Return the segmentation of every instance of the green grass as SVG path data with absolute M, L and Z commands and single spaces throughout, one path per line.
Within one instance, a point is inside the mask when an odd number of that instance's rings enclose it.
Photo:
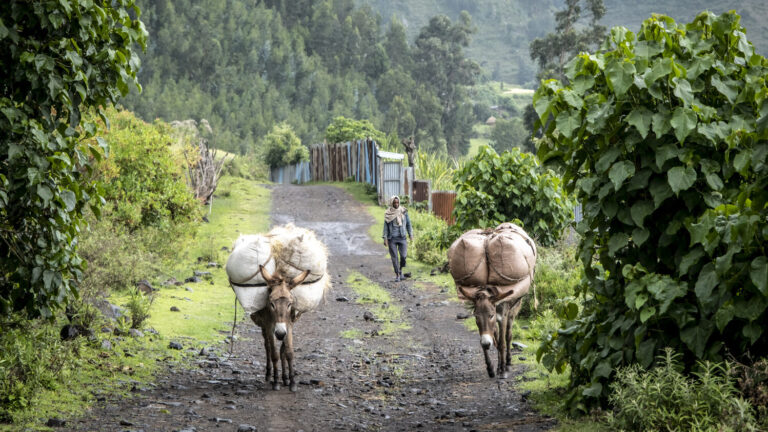
M 377 330 L 379 336 L 391 336 L 400 331 L 410 329 L 411 325 L 403 319 L 402 307 L 393 303 L 392 299 L 388 291 L 358 272 L 352 271 L 348 276 L 346 282 L 358 296 L 355 302 L 366 306 L 369 311 L 372 312 L 377 322 L 380 321 L 380 326 Z M 341 336 L 348 337 L 354 333 L 354 328 Z

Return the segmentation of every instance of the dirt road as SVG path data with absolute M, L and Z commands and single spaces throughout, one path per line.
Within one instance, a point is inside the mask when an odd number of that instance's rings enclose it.
M 252 324 L 240 325 L 234 356 L 203 355 L 191 370 L 172 370 L 158 379 L 156 387 L 139 389 L 134 399 L 109 401 L 73 426 L 78 430 L 189 431 L 304 431 L 355 430 L 394 431 L 431 430 L 493 430 L 542 431 L 553 427 L 554 421 L 534 414 L 514 387 L 515 377 L 523 371 L 514 365 L 508 381 L 487 378 L 477 335 L 469 332 L 456 317 L 467 310 L 429 283 L 392 282 L 393 272 L 384 248 L 372 242 L 366 232 L 372 222 L 365 209 L 341 189 L 330 186 L 276 186 L 273 191 L 272 219 L 277 224 L 289 222 L 315 230 L 330 248 L 333 286 L 326 305 L 301 317 L 294 327 L 298 392 L 292 393 L 286 388 L 274 392 L 264 381 L 264 351 L 260 331 Z M 355 301 L 359 296 L 346 281 L 351 273 L 353 279 L 375 281 L 391 295 L 391 305 L 362 304 Z M 372 306 L 398 308 L 398 324 L 385 332 L 386 321 L 363 318 Z

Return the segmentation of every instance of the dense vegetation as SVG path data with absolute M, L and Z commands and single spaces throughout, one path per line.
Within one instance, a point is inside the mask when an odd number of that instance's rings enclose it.
M 572 220 L 572 203 L 563 190 L 560 179 L 550 170 L 540 167 L 534 155 L 522 152 L 516 147 L 499 155 L 490 147 L 482 147 L 477 156 L 454 173 L 457 194 L 454 212 L 456 220 L 456 229 L 463 232 L 469 229 L 494 227 L 500 223 L 517 219 L 521 222 L 524 228 L 538 243 L 548 246 L 554 245 L 561 237 L 565 228 Z
M 699 360 L 721 361 L 728 355 L 743 358 L 765 356 L 768 318 L 768 264 L 764 255 L 768 238 L 768 147 L 767 60 L 754 52 L 737 15 L 702 13 L 689 25 L 678 25 L 669 17 L 657 16 L 645 21 L 637 35 L 623 28 L 614 28 L 608 41 L 598 53 L 578 55 L 566 69 L 567 82 L 545 81 L 533 100 L 546 132 L 538 151 L 543 160 L 562 167 L 567 189 L 575 193 L 584 208 L 584 220 L 577 228 L 583 238 L 579 249 L 586 276 L 580 288 L 582 307 L 567 308 L 561 329 L 552 334 L 539 353 L 547 366 L 560 371 L 571 365 L 570 407 L 577 409 L 608 397 L 608 384 L 619 366 L 636 363 L 646 368 L 654 364 L 656 354 L 668 346 L 682 354 L 683 364 L 690 369 Z
M 287 122 L 305 145 L 323 142 L 325 128 L 338 116 L 370 121 L 383 132 L 405 136 L 415 135 L 422 148 L 459 155 L 467 151 L 474 113 L 466 88 L 476 82 L 480 67 L 465 58 L 463 50 L 469 44 L 473 29 L 468 15 L 462 15 L 455 22 L 443 17 L 436 17 L 423 27 L 413 44 L 408 42 L 402 25 L 395 20 L 385 29 L 376 13 L 369 8 L 356 8 L 351 0 L 308 2 L 299 6 L 295 2 L 269 1 L 252 3 L 241 0 L 226 2 L 210 0 L 202 2 L 164 0 L 157 2 L 141 1 L 144 21 L 152 37 L 139 76 L 145 90 L 141 95 L 134 92 L 122 103 L 146 120 L 161 117 L 167 121 L 188 118 L 207 118 L 217 133 L 216 144 L 223 149 L 244 153 L 251 149 L 278 123 Z
M 99 190 L 87 180 L 93 168 L 93 158 L 100 159 L 103 151 L 98 143 L 89 140 L 96 132 L 94 121 L 82 120 L 82 109 L 108 105 L 135 85 L 139 61 L 134 45 L 145 46 L 146 33 L 141 22 L 128 14 L 139 15 L 132 0 L 90 2 L 73 9 L 67 2 L 31 4 L 25 1 L 13 1 L 0 8 L 0 42 L 3 48 L 0 60 L 0 181 L 0 315 L 23 310 L 29 315 L 51 317 L 70 295 L 76 294 L 76 283 L 85 265 L 77 253 L 78 238 L 88 204 L 96 211 L 99 205 Z

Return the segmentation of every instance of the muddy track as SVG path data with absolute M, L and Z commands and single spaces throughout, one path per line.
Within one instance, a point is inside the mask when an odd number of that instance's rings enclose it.
M 156 387 L 139 388 L 135 399 L 105 401 L 85 418 L 72 424 L 75 430 L 214 431 L 306 431 L 353 430 L 409 431 L 414 430 L 542 431 L 553 427 L 554 421 L 535 414 L 515 389 L 515 377 L 524 371 L 514 363 L 508 380 L 488 379 L 476 335 L 467 331 L 456 316 L 466 310 L 433 285 L 421 282 L 390 282 L 393 274 L 385 249 L 369 240 L 367 231 L 372 221 L 360 204 L 338 187 L 326 186 L 275 186 L 272 195 L 272 220 L 276 225 L 289 222 L 315 230 L 329 247 L 333 287 L 327 302 L 317 310 L 303 315 L 294 328 L 298 390 L 295 394 L 284 388 L 275 392 L 264 381 L 265 358 L 260 329 L 249 323 L 240 324 L 233 357 L 211 354 L 200 356 L 196 367 L 189 370 L 170 370 L 156 382 Z M 352 271 L 383 286 L 392 298 L 390 307 L 402 307 L 401 322 L 406 328 L 385 336 L 376 335 L 384 323 L 363 318 L 368 305 L 355 303 L 357 295 L 345 282 Z M 342 331 L 358 329 L 356 338 L 341 337 Z

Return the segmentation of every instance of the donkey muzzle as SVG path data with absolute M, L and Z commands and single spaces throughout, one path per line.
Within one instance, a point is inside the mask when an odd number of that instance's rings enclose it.
M 485 349 L 486 349 L 490 348 L 493 344 L 493 339 L 490 335 L 486 334 L 482 334 L 481 337 L 481 346 Z
M 278 340 L 283 340 L 287 333 L 286 323 L 277 323 L 275 327 L 274 333 Z

